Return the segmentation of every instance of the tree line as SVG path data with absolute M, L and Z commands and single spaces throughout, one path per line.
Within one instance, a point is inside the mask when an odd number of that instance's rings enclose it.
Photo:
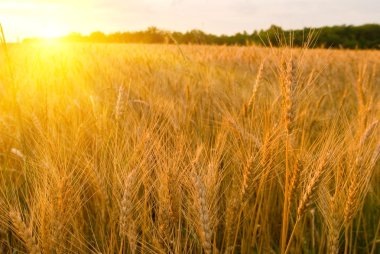
M 329 26 L 317 28 L 307 28 L 295 30 L 285 30 L 278 26 L 274 25 L 265 30 L 256 30 L 251 33 L 245 31 L 241 33 L 237 33 L 233 35 L 216 35 L 207 33 L 196 29 L 182 33 L 162 30 L 155 27 L 150 27 L 144 31 L 128 32 L 119 32 L 108 34 L 101 32 L 94 32 L 88 35 L 84 35 L 77 33 L 73 33 L 58 39 L 62 41 L 73 42 L 123 43 L 152 43 L 159 44 L 163 43 L 194 44 L 233 45 L 270 45 L 274 46 L 291 45 L 298 47 L 307 45 L 308 47 L 337 48 L 380 49 L 380 24 L 366 24 L 358 26 L 347 25 L 335 26 Z M 23 41 L 30 42 L 41 40 L 37 38 L 30 38 Z

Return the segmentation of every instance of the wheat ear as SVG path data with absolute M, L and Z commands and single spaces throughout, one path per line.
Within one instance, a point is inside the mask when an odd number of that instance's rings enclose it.
M 241 200 L 242 202 L 246 202 L 249 198 L 250 194 L 251 195 L 254 184 L 254 180 L 252 174 L 253 168 L 252 170 L 252 165 L 254 160 L 253 156 L 250 156 L 243 170 L 243 180 L 241 190 Z
M 368 140 L 372 135 L 376 128 L 379 122 L 379 121 L 375 120 L 377 121 L 375 121 L 366 129 L 361 138 L 359 143 L 359 147 L 363 147 Z
M 119 86 L 118 94 L 115 107 L 115 116 L 116 120 L 119 120 L 121 117 L 124 111 L 124 103 L 125 105 L 124 96 L 124 89 L 122 85 Z
M 295 62 L 292 58 L 289 62 L 283 64 L 281 72 L 281 85 L 283 100 L 283 110 L 284 108 L 283 116 L 285 123 L 286 129 L 288 134 L 291 134 L 293 130 L 295 116 L 296 102 L 296 97 L 295 95 L 297 82 L 296 79 L 296 69 Z
M 328 249 L 330 254 L 337 254 L 339 250 L 339 237 L 341 225 L 340 224 L 338 216 L 339 216 L 339 212 L 337 208 L 338 208 L 336 201 L 334 197 L 331 197 L 330 204 L 330 217 L 328 241 Z
M 291 203 L 294 198 L 295 192 L 299 183 L 300 177 L 300 175 L 303 169 L 303 162 L 301 158 L 298 158 L 293 171 L 292 177 L 290 181 L 288 196 L 288 200 L 289 206 L 290 208 Z
M 316 193 L 317 190 L 324 174 L 326 168 L 327 162 L 326 158 L 325 158 L 317 169 L 314 175 L 311 179 L 307 186 L 305 191 L 301 198 L 297 211 L 297 220 L 300 220 L 306 211 L 311 205 L 314 197 L 315 197 Z
M 25 243 L 26 248 L 28 249 L 31 254 L 36 254 L 41 253 L 39 246 L 37 244 L 33 235 L 32 230 L 30 227 L 28 228 L 22 219 L 20 214 L 17 210 L 12 210 L 9 212 L 9 216 L 14 227 L 15 232 Z
M 136 169 L 134 169 L 128 175 L 126 180 L 122 198 L 121 202 L 120 219 L 120 236 L 123 238 L 127 237 L 132 253 L 135 253 L 137 246 L 136 224 L 133 218 L 132 209 L 133 211 L 132 190 L 132 186 L 135 180 Z
M 212 241 L 212 233 L 210 224 L 210 220 L 205 191 L 205 187 L 199 175 L 195 174 L 194 174 L 193 178 L 195 189 L 196 195 L 197 211 L 200 221 L 200 231 L 199 229 L 200 236 L 200 240 L 201 238 L 203 248 L 206 253 L 211 253 Z
M 264 60 L 260 65 L 259 70 L 258 70 L 255 83 L 253 87 L 251 96 L 248 102 L 245 106 L 245 113 L 247 114 L 248 112 L 253 106 L 256 100 L 257 94 L 259 87 L 260 82 L 262 77 L 262 73 L 264 68 Z

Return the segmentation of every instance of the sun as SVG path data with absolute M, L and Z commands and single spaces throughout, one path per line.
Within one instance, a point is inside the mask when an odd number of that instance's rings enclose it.
M 38 32 L 38 37 L 41 37 L 45 39 L 54 39 L 63 36 L 67 33 L 63 27 L 62 25 L 54 24 L 48 24 L 45 26 L 40 28 Z

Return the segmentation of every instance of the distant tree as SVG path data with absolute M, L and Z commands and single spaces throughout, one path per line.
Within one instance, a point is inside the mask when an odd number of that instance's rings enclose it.
M 84 38 L 80 33 L 76 33 L 74 32 L 62 38 L 62 40 L 67 41 L 76 42 L 80 42 L 84 40 Z
M 157 28 L 153 26 L 147 29 L 145 34 L 146 38 L 146 42 L 151 43 L 161 43 L 165 42 L 165 37 L 164 33 Z
M 89 39 L 90 41 L 97 42 L 106 42 L 106 38 L 107 38 L 105 34 L 103 32 L 97 31 L 98 32 L 94 32 L 90 34 Z
M 84 36 L 78 33 L 73 33 L 61 38 L 62 40 L 76 42 L 87 41 L 91 42 L 132 43 L 169 43 L 192 44 L 243 45 L 255 44 L 260 45 L 264 44 L 276 46 L 289 45 L 300 47 L 308 42 L 310 34 L 318 35 L 312 41 L 313 43 L 307 46 L 320 47 L 374 49 L 380 49 L 380 24 L 367 24 L 360 26 L 335 26 L 316 28 L 307 28 L 295 30 L 285 30 L 279 26 L 272 25 L 266 30 L 253 31 L 251 35 L 245 31 L 242 33 L 237 33 L 233 35 L 218 35 L 209 34 L 197 29 L 190 30 L 184 33 L 176 32 L 163 31 L 154 26 L 148 27 L 146 31 L 126 32 L 118 32 L 107 35 L 100 31 L 94 32 L 87 36 Z M 38 38 L 30 38 L 23 41 L 26 42 L 35 42 L 41 40 Z

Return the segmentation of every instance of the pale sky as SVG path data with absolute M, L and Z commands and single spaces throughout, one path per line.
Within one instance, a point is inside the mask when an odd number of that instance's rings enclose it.
M 119 31 L 136 30 L 143 30 L 150 26 L 155 26 L 163 29 L 181 31 L 190 30 L 194 28 L 217 34 L 231 34 L 244 31 L 251 32 L 256 29 L 265 29 L 274 24 L 290 29 L 311 26 L 315 27 L 328 25 L 380 23 L 380 0 L 243 0 L 107 0 L 0 0 L 0 19 L 9 40 L 34 36 L 55 36 L 64 35 L 73 32 L 79 32 L 85 34 L 99 30 L 107 33 Z

